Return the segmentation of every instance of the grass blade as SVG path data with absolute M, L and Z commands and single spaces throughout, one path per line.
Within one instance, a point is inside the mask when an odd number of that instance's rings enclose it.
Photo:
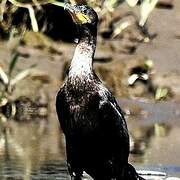
M 139 0 L 126 0 L 127 4 L 131 7 L 135 7 Z
M 6 85 L 9 83 L 9 79 L 7 75 L 4 71 L 0 65 L 0 77 L 2 80 L 5 86 Z
M 8 74 L 10 78 L 12 73 L 12 72 L 14 69 L 18 59 L 19 55 L 19 53 L 15 52 L 13 55 L 12 59 L 9 66 L 9 69 Z
M 152 12 L 156 5 L 158 1 L 159 0 L 145 0 L 141 3 L 140 8 L 140 19 L 139 24 L 140 26 L 144 26 L 144 25 L 146 22 L 151 12 Z
M 16 83 L 30 75 L 32 71 L 32 69 L 37 65 L 32 65 L 31 67 L 27 69 L 22 71 L 18 74 L 15 76 L 16 77 L 11 80 L 10 81 L 10 86 L 15 86 L 13 85 L 18 84 Z

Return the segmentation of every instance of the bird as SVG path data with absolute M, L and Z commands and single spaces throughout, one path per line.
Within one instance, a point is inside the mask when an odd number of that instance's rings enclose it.
M 67 77 L 64 83 L 60 88 L 56 98 L 56 109 L 61 128 L 65 136 L 66 144 L 66 153 L 68 170 L 72 180 L 81 180 L 84 171 L 88 174 L 95 180 L 138 180 L 142 179 L 137 173 L 133 166 L 128 163 L 129 149 L 129 137 L 127 125 L 122 111 L 115 98 L 112 94 L 95 73 L 93 66 L 93 61 L 96 48 L 98 17 L 96 12 L 90 7 L 86 5 L 74 5 L 66 3 L 64 9 L 68 11 L 72 18 L 73 22 L 77 25 L 78 33 L 78 41 L 69 69 Z

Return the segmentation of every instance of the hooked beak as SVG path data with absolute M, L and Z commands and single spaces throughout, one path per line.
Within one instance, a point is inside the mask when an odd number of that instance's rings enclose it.
M 70 14 L 72 18 L 75 23 L 80 24 L 90 23 L 91 21 L 89 17 L 87 17 L 89 16 L 81 12 L 78 8 L 78 6 L 72 5 L 71 5 L 68 3 L 66 3 L 64 7 L 65 11 L 66 9 Z

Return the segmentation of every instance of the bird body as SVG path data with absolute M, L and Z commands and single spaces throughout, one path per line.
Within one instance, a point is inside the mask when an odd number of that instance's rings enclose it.
M 128 164 L 129 146 L 129 138 L 127 126 L 122 112 L 111 92 L 107 89 L 93 71 L 93 59 L 96 46 L 97 20 L 97 15 L 92 9 L 86 6 L 67 6 L 71 13 L 75 11 L 79 12 L 83 11 L 86 14 L 80 18 L 84 21 L 89 21 L 85 15 L 89 15 L 91 22 L 78 27 L 80 32 L 79 42 L 76 48 L 71 64 L 68 76 L 65 82 L 58 93 L 56 103 L 57 112 L 62 129 L 65 135 L 66 141 L 67 161 L 72 179 L 81 179 L 83 171 L 86 171 L 94 180 L 109 180 L 113 179 L 118 180 L 135 180 L 139 178 L 132 166 Z M 77 19 L 73 13 L 73 18 Z

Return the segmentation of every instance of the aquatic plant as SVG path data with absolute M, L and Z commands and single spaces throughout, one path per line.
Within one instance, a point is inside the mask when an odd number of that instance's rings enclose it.
M 15 51 L 12 56 L 7 72 L 0 66 L 0 99 L 0 106 L 1 106 L 5 105 L 8 101 L 9 96 L 12 94 L 14 88 L 17 83 L 31 74 L 32 70 L 35 65 L 33 65 L 28 68 L 21 71 L 17 74 L 14 76 L 13 77 L 13 72 L 17 64 L 19 56 L 19 53 L 16 51 Z
M 138 2 L 139 4 L 140 2 L 139 15 L 140 13 L 139 26 L 143 27 L 147 21 L 148 17 L 155 7 L 158 1 L 159 0 L 141 0 L 143 1 L 135 0 L 106 0 L 102 1 L 98 0 L 99 1 L 92 0 L 88 1 L 84 0 L 70 0 L 68 1 L 72 4 L 87 4 L 91 6 L 97 11 L 98 11 L 100 16 L 105 15 L 114 11 L 122 2 L 126 1 L 126 2 L 130 7 L 131 8 L 137 6 Z M 42 6 L 45 5 L 50 4 L 61 7 L 64 7 L 64 2 L 66 2 L 67 1 L 61 2 L 57 0 L 34 0 L 30 1 L 26 0 L 25 1 L 17 0 L 1 0 L 0 7 L 0 20 L 1 24 L 3 24 L 4 16 L 4 14 L 7 8 L 8 7 L 12 5 L 13 7 L 13 11 L 17 11 L 20 7 L 21 8 L 27 9 L 31 23 L 32 29 L 33 31 L 37 32 L 39 31 L 38 20 L 37 20 L 35 11 L 38 10 L 42 9 Z M 128 22 L 126 22 L 126 26 L 124 28 L 124 24 L 119 27 L 116 28 L 118 29 L 127 28 L 131 24 Z M 121 30 L 116 30 L 116 32 L 121 32 Z
M 37 21 L 35 15 L 34 6 L 36 6 L 39 10 L 41 6 L 41 5 L 46 4 L 54 4 L 54 5 L 63 7 L 64 5 L 65 4 L 55 0 L 51 0 L 40 1 L 36 0 L 32 0 L 32 2 L 27 2 L 29 1 L 23 2 L 15 0 L 2 0 L 0 6 L 1 11 L 0 18 L 1 23 L 3 20 L 3 16 L 7 2 L 9 2 L 15 6 L 15 7 L 20 8 L 24 8 L 28 10 L 29 16 L 30 18 L 33 31 L 38 32 L 39 30 Z

